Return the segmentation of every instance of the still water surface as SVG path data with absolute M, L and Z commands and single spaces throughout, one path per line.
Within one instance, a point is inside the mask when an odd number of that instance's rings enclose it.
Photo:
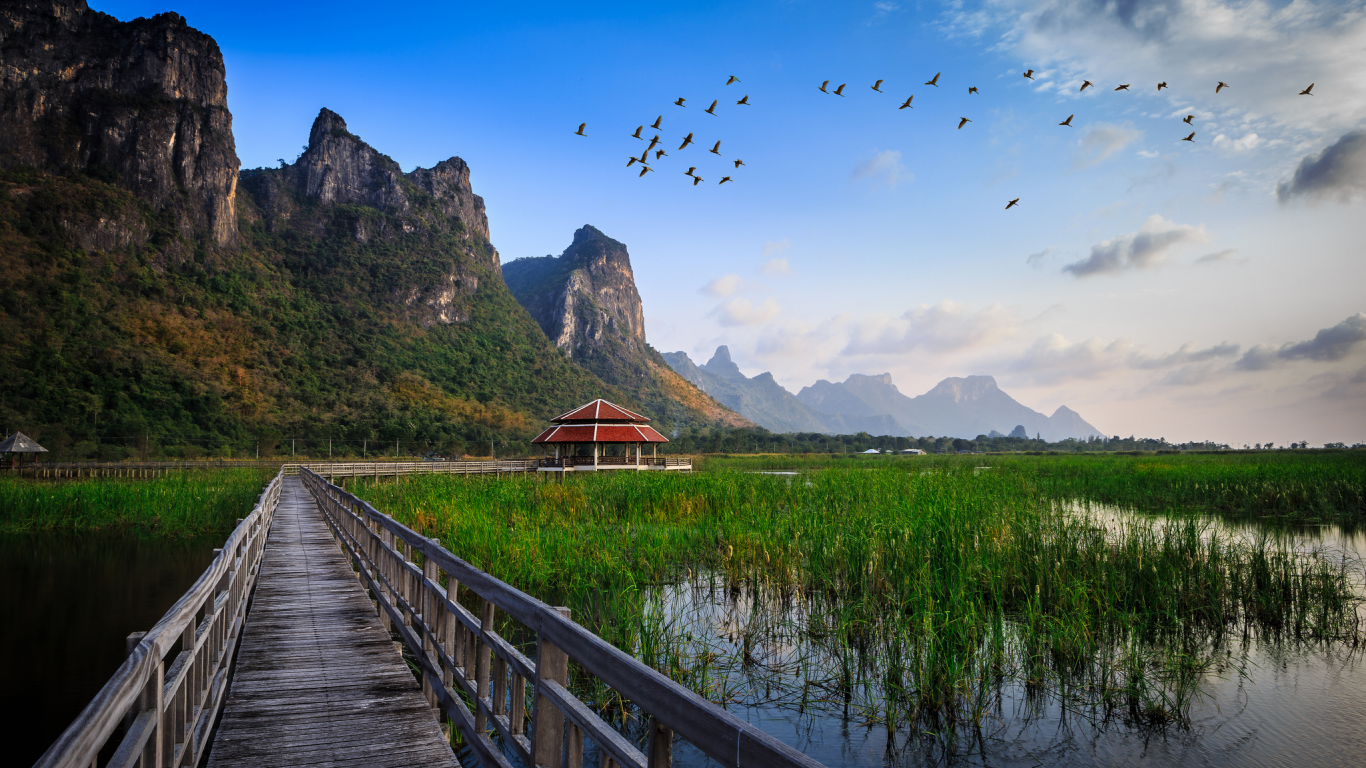
M 47 534 L 0 535 L 0 723 L 5 765 L 26 766 L 33 764 L 93 697 L 124 660 L 126 635 L 151 628 L 208 566 L 223 538 L 178 540 L 90 534 Z

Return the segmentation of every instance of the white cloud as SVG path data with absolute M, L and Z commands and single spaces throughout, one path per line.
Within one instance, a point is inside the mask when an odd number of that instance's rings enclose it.
M 901 153 L 897 150 L 886 150 L 875 153 L 872 157 L 856 166 L 851 173 L 851 180 L 858 181 L 866 179 L 870 180 L 874 189 L 884 185 L 889 189 L 894 189 L 899 183 L 913 181 L 913 176 L 907 173 L 901 162 Z
M 1015 334 L 1020 324 L 1017 311 L 999 304 L 993 304 L 975 312 L 968 306 L 946 299 L 933 306 L 921 305 L 896 318 L 873 318 L 857 324 L 852 328 L 847 345 L 841 353 L 845 355 L 875 355 L 902 354 L 915 350 L 943 353 L 957 352 L 986 345 Z
M 1084 168 L 1098 164 L 1132 143 L 1141 139 L 1144 134 L 1128 125 L 1119 125 L 1101 122 L 1088 127 L 1078 142 L 1078 148 L 1073 163 L 1074 168 Z
M 700 289 L 700 293 L 720 298 L 732 296 L 742 288 L 745 282 L 738 274 L 728 274 L 713 279 Z
M 1026 263 L 1030 266 L 1036 268 L 1041 268 L 1051 261 L 1057 252 L 1054 247 L 1049 246 L 1038 252 L 1029 255 L 1026 259 Z
M 783 253 L 789 250 L 791 246 L 790 241 L 785 238 L 778 241 L 769 241 L 764 243 L 762 251 L 762 255 L 766 257 L 775 254 Z
M 1242 370 L 1265 370 L 1291 361 L 1308 360 L 1327 362 L 1340 360 L 1346 357 L 1360 344 L 1366 340 L 1366 314 L 1358 313 L 1332 327 L 1319 330 L 1314 339 L 1295 343 L 1287 343 L 1275 349 L 1267 345 L 1260 344 L 1248 350 L 1235 366 Z
M 1366 130 L 1357 130 L 1346 133 L 1315 156 L 1304 156 L 1290 181 L 1280 183 L 1277 187 L 1278 200 L 1284 203 L 1295 197 L 1307 197 L 1313 199 L 1328 197 L 1337 197 L 1345 203 L 1356 196 L 1366 196 Z
M 1342 0 L 1338 2 L 1237 0 L 981 0 L 991 28 L 1002 32 L 997 48 L 1018 55 L 1023 65 L 1036 69 L 1036 90 L 1065 92 L 1068 98 L 1091 95 L 1094 104 L 1118 83 L 1135 83 L 1133 97 L 1161 98 L 1207 120 L 1213 116 L 1230 125 L 1241 125 L 1242 136 L 1255 132 L 1260 142 L 1284 138 L 1297 141 L 1345 131 L 1366 123 L 1366 35 L 1366 4 L 1361 0 Z M 981 28 L 983 21 L 953 4 L 945 15 L 952 25 L 961 16 L 961 26 Z M 1083 76 L 1098 86 L 1078 95 L 1075 84 Z M 1317 79 L 1314 96 L 1299 96 L 1300 90 Z M 1171 87 L 1160 95 L 1152 89 L 1158 81 L 1168 81 Z M 1231 87 L 1215 95 L 1215 82 L 1228 81 Z
M 1217 148 L 1235 152 L 1244 152 L 1252 150 L 1266 142 L 1255 132 L 1250 132 L 1238 139 L 1230 139 L 1224 134 L 1218 134 L 1213 141 L 1213 145 Z
M 770 275 L 787 275 L 791 274 L 790 266 L 788 260 L 782 257 L 778 257 L 765 262 L 760 268 L 761 272 Z
M 1071 380 L 1089 380 L 1103 378 L 1121 371 L 1179 369 L 1166 376 L 1166 383 L 1193 383 L 1200 367 L 1219 360 L 1236 356 L 1241 347 L 1237 343 L 1225 342 L 1203 349 L 1197 349 L 1190 343 L 1184 344 L 1174 352 L 1158 355 L 1147 354 L 1130 340 L 1121 338 L 1107 343 L 1095 338 L 1073 343 L 1055 333 L 1038 338 L 1016 359 L 1006 364 L 1007 370 L 1033 383 L 1052 385 Z
M 1202 264 L 1221 263 L 1233 261 L 1233 256 L 1237 253 L 1237 249 L 1228 249 L 1221 251 L 1207 254 L 1196 259 L 1196 264 Z M 1247 260 L 1240 260 L 1245 262 Z
M 1207 242 L 1209 238 L 1204 226 L 1180 225 L 1155 214 L 1147 219 L 1142 227 L 1137 231 L 1106 240 L 1092 247 L 1089 255 L 1083 260 L 1064 266 L 1063 271 L 1071 273 L 1080 278 L 1096 274 L 1121 272 L 1132 269 L 1145 269 L 1160 265 L 1166 258 L 1171 249 L 1186 244 Z
M 770 321 L 777 317 L 781 310 L 775 299 L 769 298 L 756 306 L 746 298 L 738 297 L 724 302 L 713 309 L 709 314 L 717 319 L 722 326 L 730 327 L 754 325 L 759 325 Z

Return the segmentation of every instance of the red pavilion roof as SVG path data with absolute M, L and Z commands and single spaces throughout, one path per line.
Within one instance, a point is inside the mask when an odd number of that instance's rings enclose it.
M 533 440 L 534 444 L 558 443 L 665 443 L 670 441 L 653 428 L 647 425 L 597 424 L 569 424 L 551 426 Z
M 650 419 L 635 413 L 602 399 L 598 399 L 552 419 L 552 423 L 562 424 L 575 423 L 594 423 L 611 422 L 616 423 L 625 422 L 639 424 L 649 423 Z

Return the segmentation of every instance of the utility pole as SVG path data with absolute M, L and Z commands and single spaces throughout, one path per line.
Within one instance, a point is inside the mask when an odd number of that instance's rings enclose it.
M 291 457 L 295 457 L 295 439 L 291 439 Z
M 363 440 L 363 457 L 368 456 L 367 452 L 368 444 L 368 439 Z
M 400 441 L 396 439 L 396 446 L 395 453 L 396 459 L 399 457 L 400 453 Z
M 328 455 L 329 461 L 331 461 L 332 455 L 332 441 L 329 437 L 328 448 Z

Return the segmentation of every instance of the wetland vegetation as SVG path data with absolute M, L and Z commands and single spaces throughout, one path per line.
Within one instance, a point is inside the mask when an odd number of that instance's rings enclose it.
M 1346 518 L 1361 515 L 1363 457 L 1348 455 L 1299 460 L 1146 455 L 1133 457 L 925 457 L 864 462 L 791 458 L 708 459 L 709 472 L 602 474 L 566 479 L 413 477 L 396 482 L 358 482 L 353 491 L 478 566 L 549 602 L 571 606 L 576 620 L 705 696 L 727 704 L 789 708 L 816 717 L 929 735 L 951 752 L 980 741 L 983 723 L 998 716 L 1004 690 L 1085 713 L 1088 720 L 1149 728 L 1182 723 L 1208 674 L 1241 674 L 1233 649 L 1253 642 L 1328 644 L 1356 650 L 1362 641 L 1360 563 L 1341 552 L 1307 549 L 1265 527 L 1244 536 L 1189 512 Z M 582 674 L 576 682 L 587 699 L 629 721 L 630 706 Z M 757 470 L 795 469 L 797 474 L 767 474 Z

